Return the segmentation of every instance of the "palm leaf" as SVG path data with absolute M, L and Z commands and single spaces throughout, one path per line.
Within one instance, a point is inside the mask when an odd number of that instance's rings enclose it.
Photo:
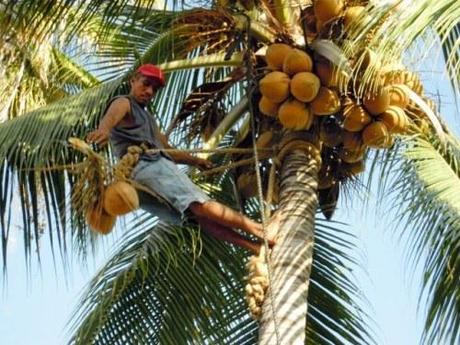
M 142 217 L 128 233 L 116 253 L 92 281 L 73 319 L 73 329 L 72 344 L 125 344 L 152 343 L 171 344 L 202 343 L 255 344 L 257 337 L 257 324 L 249 318 L 243 296 L 244 265 L 240 265 L 246 253 L 204 236 L 201 252 L 196 248 L 196 239 L 189 228 L 171 228 L 161 224 L 156 225 Z M 307 330 L 310 343 L 335 344 L 347 341 L 356 344 L 373 343 L 365 326 L 366 318 L 357 302 L 356 287 L 350 280 L 351 266 L 356 265 L 346 252 L 352 245 L 343 238 L 349 236 L 346 230 L 338 229 L 338 224 L 320 224 L 317 230 L 318 236 L 315 262 L 312 275 L 313 283 L 309 297 L 310 307 Z
M 402 60 L 403 54 L 416 45 L 419 52 L 418 57 L 424 57 L 436 41 L 434 33 L 438 34 L 442 42 L 445 42 L 445 51 L 447 55 L 447 60 L 451 62 L 450 71 L 454 75 L 458 75 L 460 66 L 457 59 L 459 41 L 458 36 L 453 35 L 459 22 L 460 10 L 460 3 L 455 0 L 443 0 L 434 2 L 429 0 L 415 0 L 409 4 L 403 1 L 399 1 L 392 4 L 386 2 L 369 7 L 369 20 L 350 34 L 350 41 L 346 53 L 349 58 L 356 57 L 357 52 L 365 47 L 369 47 L 375 51 L 379 60 L 384 64 L 393 64 Z M 364 77 L 370 79 L 374 78 L 379 71 L 369 68 Z
M 401 196 L 399 204 L 403 223 L 415 230 L 406 235 L 413 265 L 422 264 L 424 268 L 424 295 L 427 299 L 428 311 L 422 343 L 429 344 L 437 343 L 456 344 L 460 341 L 460 291 L 459 287 L 460 265 L 458 260 L 460 244 L 459 238 L 460 228 L 460 200 L 458 190 L 460 190 L 460 146 L 457 140 L 449 136 L 447 143 L 442 144 L 435 138 L 417 137 L 408 147 L 404 154 L 404 159 L 400 171 L 395 178 L 394 193 Z
M 125 64 L 110 69 L 111 77 L 107 82 L 87 91 L 21 117 L 22 118 L 0 125 L 0 135 L 2 147 L 0 151 L 0 159 L 5 162 L 4 174 L 11 175 L 18 171 L 29 171 L 39 168 L 62 165 L 77 161 L 82 158 L 62 149 L 62 145 L 69 136 L 81 137 L 95 126 L 104 110 L 107 102 L 113 95 L 127 92 L 126 82 L 131 72 L 137 64 L 138 60 L 132 60 L 132 64 L 127 72 Z M 181 104 L 170 100 L 169 95 L 173 94 L 179 99 L 185 99 L 186 95 L 203 80 L 209 79 L 209 69 L 213 70 L 217 79 L 222 75 L 223 66 L 239 64 L 240 58 L 223 61 L 223 55 L 202 55 L 202 50 L 196 49 L 189 55 L 190 59 L 173 62 L 172 58 L 176 53 L 173 47 L 181 47 L 180 42 L 186 42 L 195 33 L 192 30 L 185 36 L 183 31 L 173 27 L 168 31 L 158 34 L 141 48 L 143 55 L 140 61 L 149 61 L 154 57 L 169 63 L 163 66 L 166 71 L 171 71 L 167 87 L 156 97 L 154 106 L 160 115 L 159 120 L 164 128 L 179 110 Z M 53 179 L 45 171 L 39 179 L 47 183 L 41 183 L 40 188 L 46 193 L 50 193 L 45 197 L 56 202 L 47 204 L 47 213 L 48 221 L 51 225 L 54 216 L 58 215 L 59 225 L 56 229 L 59 246 L 64 253 L 67 247 L 65 241 L 65 225 L 67 219 L 73 222 L 77 245 L 84 253 L 87 243 L 87 231 L 81 219 L 75 219 L 74 214 L 66 208 L 65 196 L 61 193 L 66 190 L 66 181 L 72 185 L 73 180 L 63 172 L 53 172 Z M 2 185 L 2 191 L 7 196 L 17 185 L 22 192 L 21 206 L 24 216 L 25 235 L 28 239 L 35 230 L 32 225 L 37 219 L 35 208 L 29 209 L 30 200 L 34 200 L 39 193 L 34 174 L 26 174 L 20 173 L 17 182 Z M 72 76 L 79 76 L 83 86 L 89 75 L 63 56 L 59 56 L 62 67 Z M 0 215 L 2 226 L 9 228 L 8 218 Z M 26 253 L 31 253 L 30 241 L 26 240 Z M 7 241 L 7 229 L 2 240 Z M 180 71 L 188 67 L 197 69 Z M 123 75 L 114 80 L 113 75 L 119 76 Z M 6 250 L 6 242 L 4 244 L 4 255 Z M 13 180 L 9 175 L 7 180 Z M 11 203 L 11 198 L 5 200 Z M 155 17 L 160 16 L 155 12 Z M 233 98 L 238 94 L 233 93 Z M 39 236 L 35 236 L 37 242 Z

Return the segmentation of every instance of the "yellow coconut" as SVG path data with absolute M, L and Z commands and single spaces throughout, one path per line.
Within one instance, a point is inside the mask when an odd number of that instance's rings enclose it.
M 256 141 L 256 146 L 258 149 L 269 148 L 273 139 L 273 134 L 271 131 L 267 131 L 259 135 Z
M 397 133 L 401 134 L 407 131 L 409 125 L 409 121 L 403 109 L 399 107 L 395 106 L 390 106 L 385 112 L 379 115 L 379 120 L 385 124 L 387 128 L 390 133 Z
M 311 102 L 311 106 L 312 112 L 316 115 L 320 116 L 325 115 L 331 115 L 335 113 L 339 110 L 341 106 L 339 97 L 336 92 L 330 89 L 322 86 L 319 90 L 318 94 L 315 99 Z
M 318 17 L 315 23 L 316 28 L 316 32 L 319 34 L 321 34 L 324 24 L 324 22 L 319 20 Z
M 346 8 L 344 14 L 343 21 L 345 30 L 349 30 L 351 26 L 352 27 L 355 26 L 367 16 L 366 11 L 364 6 L 352 6 Z
M 379 71 L 382 69 L 382 65 L 375 52 L 369 48 L 365 48 L 359 60 L 358 59 L 359 67 L 361 70 L 365 70 L 369 68 Z
M 341 0 L 316 0 L 313 4 L 314 12 L 316 17 L 322 22 L 326 22 L 335 17 L 339 16 L 344 7 L 344 2 Z
M 279 107 L 279 103 L 275 103 L 271 101 L 271 100 L 264 96 L 262 96 L 259 102 L 259 109 L 261 113 L 267 116 L 274 117 L 276 117 L 278 112 Z
M 304 20 L 305 32 L 306 36 L 309 41 L 315 39 L 318 33 L 316 26 L 317 19 L 316 18 L 313 11 L 313 7 L 309 6 L 311 7 L 306 8 L 304 14 Z
M 338 153 L 339 157 L 343 162 L 350 163 L 354 163 L 363 159 L 365 151 L 364 146 L 363 147 L 357 150 L 348 150 L 344 148 L 340 149 Z
M 408 96 L 404 90 L 401 86 L 402 85 L 393 85 L 389 87 L 390 101 L 390 105 L 397 106 L 404 109 L 408 106 L 410 100 Z
M 331 117 L 326 119 L 321 123 L 319 135 L 321 140 L 325 146 L 334 147 L 342 143 L 342 129 L 335 118 Z
M 405 71 L 403 74 L 403 79 L 404 79 L 403 83 L 406 85 L 416 93 L 420 95 L 424 94 L 423 93 L 423 86 L 419 76 L 418 75 L 414 73 L 409 71 Z
M 372 115 L 377 115 L 387 110 L 390 105 L 390 95 L 389 90 L 387 87 L 380 89 L 378 93 L 369 95 L 364 98 L 363 102 L 364 106 L 368 112 Z
M 288 53 L 292 51 L 292 47 L 286 44 L 280 43 L 275 43 L 268 46 L 265 57 L 267 64 L 268 68 L 272 70 L 277 70 L 281 71 L 283 67 L 283 63 Z
M 352 132 L 344 130 L 342 134 L 342 138 L 343 148 L 350 151 L 357 151 L 362 149 L 363 147 L 362 137 L 360 133 Z
M 347 84 L 347 77 L 343 72 L 339 70 L 329 63 L 324 61 L 319 62 L 315 63 L 315 71 L 320 80 L 322 85 L 328 87 L 340 87 Z
M 405 70 L 398 70 L 396 71 L 392 71 L 388 72 L 384 75 L 384 79 L 385 85 L 403 84 L 409 87 L 413 91 L 421 96 L 423 93 L 423 86 L 420 77 L 415 73 Z
M 96 207 L 86 212 L 86 221 L 89 226 L 91 230 L 103 234 L 107 234 L 111 232 L 113 228 L 116 221 L 116 216 L 112 216 L 107 213 L 101 208 Z
M 361 106 L 356 104 L 348 105 L 344 110 L 344 117 L 343 126 L 347 131 L 354 132 L 359 132 L 367 125 L 372 121 L 371 117 L 365 109 Z
M 386 72 L 383 76 L 383 80 L 385 85 L 389 86 L 397 84 L 404 84 L 404 79 L 403 72 L 398 70 L 398 71 L 391 70 L 393 71 Z
M 257 195 L 257 186 L 256 175 L 253 173 L 249 172 L 245 172 L 240 175 L 237 180 L 237 187 L 241 194 L 246 198 L 248 198 L 253 197 Z
M 311 72 L 313 64 L 311 57 L 305 52 L 301 50 L 297 49 L 292 49 L 286 56 L 283 62 L 283 71 L 289 75 L 293 75 L 297 73 L 304 72 Z
M 313 117 L 311 113 L 306 104 L 297 100 L 287 100 L 280 106 L 278 114 L 279 121 L 280 121 L 284 128 L 290 129 L 297 130 L 309 129 L 313 121 Z
M 309 72 L 302 72 L 294 75 L 291 81 L 290 86 L 290 91 L 293 96 L 298 100 L 304 102 L 309 102 L 313 100 L 317 95 L 319 91 L 320 87 L 320 81 L 318 77 L 314 74 Z
M 343 162 L 341 166 L 346 172 L 348 176 L 352 176 L 357 175 L 365 171 L 365 164 L 363 160 L 361 160 L 351 163 L 349 163 Z
M 362 136 L 364 144 L 370 147 L 377 148 L 382 148 L 387 147 L 391 138 L 390 134 L 386 126 L 383 122 L 379 121 L 375 121 L 367 126 L 362 132 Z
M 268 74 L 260 80 L 259 85 L 260 92 L 267 98 L 272 102 L 276 103 L 280 103 L 284 101 L 289 95 L 289 89 L 290 79 L 288 75 L 283 72 L 275 71 Z
M 137 192 L 135 188 L 130 184 L 126 182 L 122 181 L 118 181 L 111 184 L 106 188 L 104 196 L 104 202 L 103 206 L 106 212 L 111 215 L 114 216 L 126 214 L 138 208 L 139 206 L 139 200 Z

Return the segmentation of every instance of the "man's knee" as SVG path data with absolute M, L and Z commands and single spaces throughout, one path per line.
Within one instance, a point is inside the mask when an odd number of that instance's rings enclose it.
M 204 212 L 204 204 L 208 202 L 202 202 L 194 201 L 196 202 L 192 202 L 189 206 L 189 210 L 196 216 L 203 216 Z

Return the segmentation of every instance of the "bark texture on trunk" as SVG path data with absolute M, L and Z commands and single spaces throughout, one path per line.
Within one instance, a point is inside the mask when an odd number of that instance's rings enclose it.
M 280 344 L 285 345 L 304 345 L 305 339 L 308 288 L 311 270 L 314 240 L 314 227 L 315 213 L 318 203 L 317 196 L 318 174 L 320 162 L 298 149 L 287 155 L 281 168 L 280 203 L 277 217 L 278 233 L 277 242 L 272 251 L 270 258 L 270 285 L 263 305 L 259 331 L 259 344 L 268 345 Z

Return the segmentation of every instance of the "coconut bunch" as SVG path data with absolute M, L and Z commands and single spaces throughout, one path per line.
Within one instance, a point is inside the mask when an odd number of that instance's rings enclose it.
M 259 319 L 261 315 L 263 302 L 264 302 L 266 291 L 269 285 L 268 274 L 268 268 L 263 256 L 264 251 L 262 250 L 258 256 L 251 256 L 246 266 L 249 273 L 246 278 L 247 282 L 245 289 L 246 301 L 248 305 L 251 315 L 255 319 Z
M 86 158 L 78 166 L 78 168 L 72 172 L 77 176 L 77 180 L 73 190 L 72 205 L 76 212 L 80 212 L 85 215 L 86 222 L 93 231 L 103 234 L 110 233 L 116 222 L 116 217 L 132 211 L 139 207 L 139 201 L 136 189 L 127 181 L 122 179 L 132 171 L 132 165 L 137 161 L 139 153 L 137 151 L 137 159 L 134 159 L 132 152 L 125 155 L 115 167 L 111 168 L 104 158 L 93 150 L 88 144 L 77 138 L 69 138 L 69 142 L 73 148 L 85 154 Z
M 310 42 L 318 37 L 325 38 L 337 38 L 343 36 L 343 31 L 347 32 L 355 26 L 366 22 L 369 17 L 367 13 L 366 8 L 368 1 L 364 0 L 349 1 L 339 0 L 314 0 L 312 5 L 304 10 L 305 32 L 307 41 Z
M 333 89 L 323 86 L 320 79 L 313 71 L 313 61 L 310 55 L 304 51 L 282 43 L 276 43 L 268 46 L 265 57 L 269 71 L 259 82 L 259 89 L 262 96 L 259 102 L 259 109 L 262 114 L 276 118 L 285 129 L 296 130 L 307 130 L 311 128 L 316 116 L 327 116 L 335 113 L 341 108 L 339 95 Z
M 129 182 L 117 180 L 103 186 L 103 190 L 99 198 L 95 200 L 93 204 L 86 210 L 86 219 L 87 223 L 92 230 L 101 234 L 107 234 L 112 231 L 116 221 L 117 216 L 121 216 L 133 211 L 139 207 L 139 198 L 136 190 Z

